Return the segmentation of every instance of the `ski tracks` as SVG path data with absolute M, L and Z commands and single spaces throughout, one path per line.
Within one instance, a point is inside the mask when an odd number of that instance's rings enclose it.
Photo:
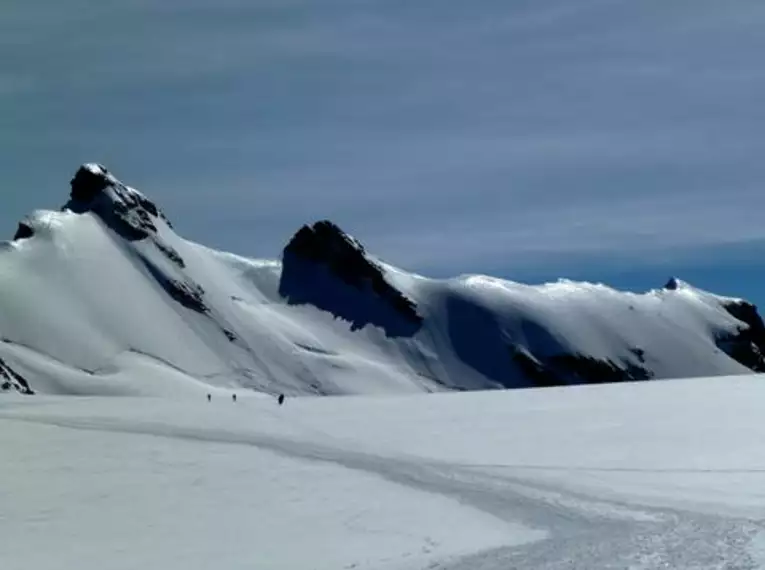
M 765 560 L 757 560 L 757 544 L 765 534 L 765 524 L 761 521 L 650 507 L 640 507 L 536 483 L 521 469 L 508 468 L 501 473 L 483 468 L 410 458 L 380 456 L 355 450 L 261 434 L 175 426 L 157 422 L 133 422 L 116 418 L 81 418 L 10 414 L 0 419 L 51 425 L 69 429 L 104 431 L 183 439 L 223 444 L 252 446 L 297 459 L 326 462 L 375 475 L 418 491 L 442 495 L 489 514 L 502 521 L 508 531 L 508 546 L 475 553 L 465 557 L 432 563 L 429 570 L 504 570 L 531 568 L 542 570 L 617 569 L 642 570 L 677 568 L 701 570 L 752 570 L 761 567 Z

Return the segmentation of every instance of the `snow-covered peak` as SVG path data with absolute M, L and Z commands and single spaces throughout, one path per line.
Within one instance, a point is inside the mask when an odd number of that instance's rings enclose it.
M 562 280 L 544 285 L 527 285 L 485 276 L 466 276 L 449 280 L 432 280 L 377 261 L 360 243 L 327 220 L 300 229 L 285 247 L 281 261 L 253 260 L 205 248 L 180 237 L 150 198 L 123 183 L 101 165 L 85 163 L 72 178 L 70 199 L 62 211 L 39 210 L 20 223 L 14 240 L 0 247 L 0 374 L 13 379 L 4 385 L 22 391 L 88 394 L 180 393 L 248 388 L 269 393 L 304 394 L 386 393 L 501 388 L 746 373 L 765 370 L 765 327 L 755 307 L 743 300 L 714 295 L 674 279 L 664 288 L 640 294 L 617 291 L 605 285 Z
M 86 163 L 79 168 L 70 182 L 71 190 L 69 202 L 64 206 L 64 210 L 69 210 L 78 213 L 92 212 L 99 216 L 109 227 L 128 240 L 140 240 L 157 234 L 157 220 L 161 219 L 169 226 L 169 221 L 154 203 L 139 191 L 122 183 L 102 165 L 93 163 Z
M 307 258 L 322 261 L 334 256 L 348 256 L 357 254 L 365 256 L 366 252 L 362 244 L 357 239 L 345 232 L 330 220 L 322 220 L 310 225 L 306 225 L 300 228 L 285 248 L 285 252 L 298 254 Z
M 72 192 L 71 196 L 73 200 L 85 201 L 89 201 L 99 192 L 105 189 L 107 186 L 120 184 L 118 180 L 108 172 L 106 168 L 99 164 L 93 163 L 86 163 L 81 165 L 70 182 Z
M 664 288 L 665 289 L 674 291 L 675 290 L 683 289 L 690 290 L 694 289 L 690 284 L 678 278 L 673 276 L 665 283 Z
M 96 163 L 83 163 L 78 170 L 83 170 L 87 171 L 96 175 L 108 175 L 108 171 L 103 165 Z

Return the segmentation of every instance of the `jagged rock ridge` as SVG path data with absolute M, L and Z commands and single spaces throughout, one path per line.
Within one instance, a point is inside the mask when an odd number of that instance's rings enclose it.
M 405 336 L 414 334 L 424 319 L 417 311 L 416 304 L 388 282 L 381 267 L 369 258 L 363 246 L 332 222 L 325 220 L 309 226 L 303 226 L 293 237 L 284 249 L 280 293 L 292 303 L 310 303 L 352 322 L 358 329 L 369 323 L 381 325 L 390 336 Z M 333 294 L 343 283 L 346 287 L 344 294 L 339 296 Z M 393 320 L 383 306 L 387 307 L 397 316 Z M 329 276 L 336 278 L 340 283 L 328 281 Z
M 71 189 L 70 200 L 64 208 L 77 212 L 92 211 L 98 215 L 115 231 L 124 238 L 130 240 L 142 240 L 156 235 L 157 229 L 154 219 L 160 218 L 171 227 L 170 222 L 152 201 L 136 190 L 125 185 L 108 172 L 107 168 L 97 164 L 86 164 L 80 167 L 70 182 Z

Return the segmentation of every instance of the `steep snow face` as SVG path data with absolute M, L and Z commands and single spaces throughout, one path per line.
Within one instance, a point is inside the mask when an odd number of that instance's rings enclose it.
M 765 329 L 755 308 L 744 301 L 712 295 L 677 280 L 646 294 L 621 293 L 601 285 L 563 281 L 534 287 L 476 275 L 440 282 L 410 274 L 374 259 L 358 242 L 328 221 L 302 228 L 285 249 L 283 262 L 252 260 L 209 249 L 179 237 L 161 211 L 149 198 L 119 181 L 101 165 L 82 165 L 72 180 L 71 198 L 61 212 L 37 211 L 20 224 L 14 240 L 0 246 L 0 366 L 12 380 L 2 384 L 10 390 L 73 394 L 153 394 L 226 390 L 243 387 L 269 393 L 314 394 L 389 393 L 532 386 L 742 373 L 764 370 Z
M 439 329 L 448 333 L 448 346 L 459 359 L 479 368 L 484 375 L 506 385 L 511 385 L 514 378 L 526 377 L 535 384 L 548 385 L 676 377 L 743 372 L 744 368 L 716 346 L 721 338 L 734 338 L 745 326 L 725 308 L 739 301 L 719 297 L 684 285 L 675 290 L 660 289 L 641 294 L 619 292 L 602 285 L 561 281 L 540 286 L 528 286 L 482 276 L 469 276 L 439 286 L 431 296 L 440 300 L 435 318 L 440 321 Z

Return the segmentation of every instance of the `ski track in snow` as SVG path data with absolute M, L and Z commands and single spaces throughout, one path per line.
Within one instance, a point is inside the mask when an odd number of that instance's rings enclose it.
M 0 421 L 28 422 L 69 429 L 120 433 L 187 440 L 217 444 L 251 446 L 299 460 L 325 462 L 373 475 L 417 491 L 441 495 L 500 519 L 511 528 L 519 523 L 539 531 L 538 540 L 521 546 L 507 546 L 430 564 L 428 570 L 505 570 L 517 568 L 556 569 L 623 569 L 640 570 L 674 568 L 743 570 L 760 568 L 765 561 L 757 559 L 758 544 L 765 539 L 765 521 L 646 506 L 596 498 L 591 495 L 529 480 L 528 469 L 538 469 L 533 466 L 464 465 L 405 456 L 388 457 L 304 441 L 268 435 L 176 426 L 157 422 L 138 422 L 116 418 L 78 418 L 51 415 L 37 416 L 11 412 L 0 417 Z M 586 468 L 569 468 L 573 472 Z

